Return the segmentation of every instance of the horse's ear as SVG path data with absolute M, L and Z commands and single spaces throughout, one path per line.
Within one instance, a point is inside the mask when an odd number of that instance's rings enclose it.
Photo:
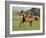
M 21 12 L 22 15 L 23 11 L 23 9 Z

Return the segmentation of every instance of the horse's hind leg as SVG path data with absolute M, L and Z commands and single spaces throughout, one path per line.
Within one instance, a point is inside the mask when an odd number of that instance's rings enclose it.
M 32 26 L 32 19 L 30 22 L 30 26 Z
M 22 21 L 20 22 L 20 26 L 21 28 Z

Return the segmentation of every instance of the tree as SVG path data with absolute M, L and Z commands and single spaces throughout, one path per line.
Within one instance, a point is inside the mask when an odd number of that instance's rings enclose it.
M 31 11 L 31 15 L 34 15 L 37 16 L 35 15 L 40 16 L 40 9 L 38 8 L 32 8 Z

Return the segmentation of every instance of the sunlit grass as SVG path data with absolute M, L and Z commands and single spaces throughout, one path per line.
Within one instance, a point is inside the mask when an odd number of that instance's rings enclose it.
M 25 30 L 39 30 L 40 28 L 39 21 L 34 21 L 33 20 L 32 25 L 31 27 L 29 22 L 27 22 L 23 23 L 26 25 L 24 26 L 22 22 L 21 27 L 20 26 L 20 20 L 13 20 L 12 25 L 13 31 Z

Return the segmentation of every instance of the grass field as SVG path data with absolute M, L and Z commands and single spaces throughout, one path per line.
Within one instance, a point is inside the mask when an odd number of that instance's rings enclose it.
M 32 26 L 29 25 L 29 22 L 25 22 L 25 27 L 22 23 L 21 25 L 21 29 L 20 26 L 20 24 L 21 20 L 15 20 L 15 16 L 17 16 L 17 14 L 13 13 L 12 18 L 13 18 L 12 21 L 12 30 L 15 31 L 19 31 L 30 30 L 39 30 L 40 28 L 40 23 L 38 19 L 38 21 L 34 21 L 32 22 Z

